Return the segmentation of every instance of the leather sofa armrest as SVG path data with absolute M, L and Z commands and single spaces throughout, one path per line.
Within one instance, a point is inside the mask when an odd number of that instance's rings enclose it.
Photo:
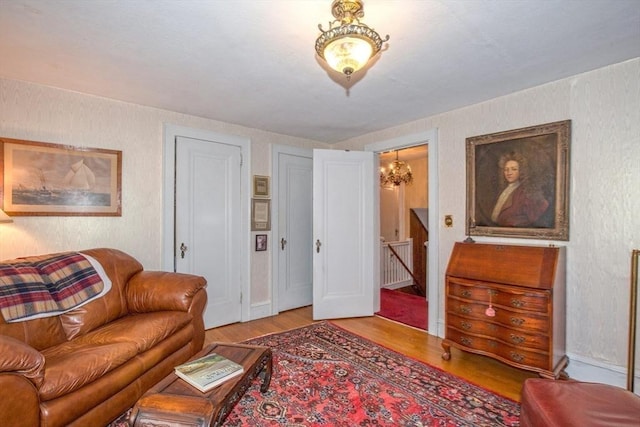
M 181 273 L 154 271 L 142 271 L 133 276 L 127 285 L 127 302 L 130 313 L 139 313 L 168 310 L 189 311 L 194 297 L 198 292 L 206 287 L 206 278 L 199 276 Z
M 44 379 L 45 358 L 40 352 L 23 342 L 14 338 L 0 334 L 0 374 L 12 373 L 20 375 L 30 380 L 36 387 L 40 387 Z
M 38 390 L 33 383 L 23 375 L 7 372 L 0 371 L 0 424 L 4 426 L 19 427 L 29 427 L 40 426 L 41 422 L 40 417 L 40 403 Z

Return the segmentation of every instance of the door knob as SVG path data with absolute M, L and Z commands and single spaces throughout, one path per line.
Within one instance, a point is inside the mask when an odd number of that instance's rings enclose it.
M 287 245 L 287 240 L 286 240 L 283 238 L 282 237 L 280 242 L 281 244 L 281 249 L 284 250 L 285 248 L 286 243 Z
M 188 249 L 188 247 L 183 243 L 181 243 L 180 248 L 179 248 L 181 252 L 181 258 L 184 259 L 185 255 L 185 253 Z

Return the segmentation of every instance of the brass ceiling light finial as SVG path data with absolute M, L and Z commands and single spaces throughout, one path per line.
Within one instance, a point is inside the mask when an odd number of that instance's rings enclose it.
M 381 50 L 383 42 L 389 41 L 389 34 L 383 40 L 378 33 L 359 20 L 364 17 L 363 4 L 362 0 L 334 0 L 332 4 L 332 15 L 337 19 L 329 23 L 329 29 L 324 31 L 321 24 L 317 25 L 322 34 L 316 40 L 315 47 L 317 54 L 326 61 L 331 68 L 343 74 L 349 79 L 351 75 L 365 66 L 369 60 Z

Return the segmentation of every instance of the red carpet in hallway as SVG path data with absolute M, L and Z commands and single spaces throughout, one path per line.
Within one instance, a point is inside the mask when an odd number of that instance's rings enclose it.
M 381 310 L 375 314 L 383 317 L 427 331 L 427 300 L 423 297 L 389 289 L 381 289 Z

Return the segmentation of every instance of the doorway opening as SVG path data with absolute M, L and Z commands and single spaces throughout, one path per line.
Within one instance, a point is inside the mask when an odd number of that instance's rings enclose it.
M 427 143 L 406 148 L 393 149 L 379 154 L 381 173 L 389 171 L 390 163 L 397 160 L 405 163 L 412 175 L 411 182 L 380 183 L 380 229 L 381 251 L 381 310 L 377 314 L 405 324 L 427 330 L 427 303 L 428 287 L 427 272 L 428 258 L 427 253 L 429 236 L 428 221 L 428 208 L 429 152 Z

